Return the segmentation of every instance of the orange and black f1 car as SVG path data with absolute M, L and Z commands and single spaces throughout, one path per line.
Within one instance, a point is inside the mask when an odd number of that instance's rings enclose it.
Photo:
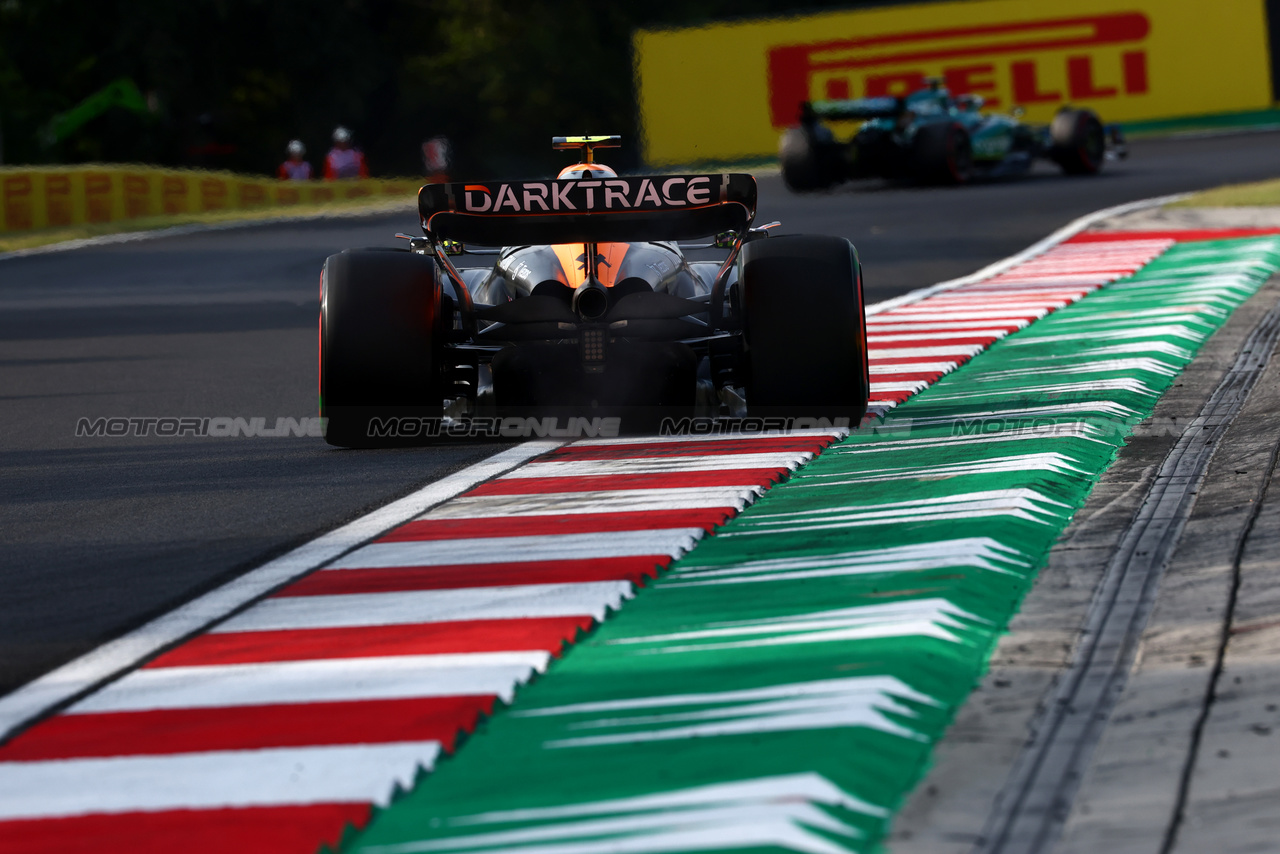
M 619 145 L 619 137 L 555 137 L 554 147 L 582 150 L 581 161 L 549 180 L 424 185 L 418 197 L 423 237 L 410 237 L 407 250 L 350 250 L 327 258 L 322 275 L 320 398 L 330 444 L 353 446 L 426 443 L 451 434 L 452 422 L 520 416 L 613 417 L 624 431 L 652 430 L 664 416 L 848 419 L 855 425 L 865 412 L 869 389 L 861 269 L 855 248 L 843 237 L 770 235 L 768 228 L 753 227 L 757 198 L 755 178 L 744 174 L 695 174 L 622 177 L 594 159 L 594 149 Z M 721 260 L 690 261 L 684 249 L 724 249 Z M 680 242 L 715 237 L 693 247 Z

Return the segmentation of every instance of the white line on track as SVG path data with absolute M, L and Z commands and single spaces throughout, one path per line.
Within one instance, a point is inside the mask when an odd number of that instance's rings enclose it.
M 132 668 L 166 648 L 205 629 L 250 602 L 340 556 L 372 538 L 485 481 L 502 474 L 531 459 L 565 443 L 557 441 L 534 441 L 503 451 L 319 537 L 270 562 L 50 672 L 0 698 L 0 739 L 6 738 L 28 722 Z

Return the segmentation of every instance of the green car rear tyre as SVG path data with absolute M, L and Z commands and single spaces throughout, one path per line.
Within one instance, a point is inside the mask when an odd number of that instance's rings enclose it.
M 1049 156 L 1060 166 L 1064 173 L 1086 175 L 1100 172 L 1105 161 L 1106 147 L 1105 133 L 1102 123 L 1096 114 L 1089 110 L 1063 109 L 1056 114 L 1050 126 L 1052 145 Z
M 782 136 L 779 146 L 779 160 L 784 181 L 791 190 L 801 192 L 824 189 L 841 181 L 839 146 L 835 143 L 830 130 L 821 125 L 803 126 L 789 128 Z
M 918 175 L 927 182 L 946 184 L 966 184 L 973 178 L 974 166 L 971 138 L 967 130 L 958 122 L 942 121 L 921 125 L 917 131 L 914 142 L 914 153 Z

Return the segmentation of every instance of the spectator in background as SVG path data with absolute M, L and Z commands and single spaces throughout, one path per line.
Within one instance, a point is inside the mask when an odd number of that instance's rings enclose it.
M 447 137 L 437 136 L 423 142 L 421 148 L 423 158 L 424 168 L 428 183 L 447 183 L 449 179 L 448 173 L 451 166 L 451 147 Z
M 331 180 L 368 177 L 367 166 L 362 152 L 352 147 L 350 131 L 344 127 L 338 126 L 333 133 L 334 146 L 327 155 L 325 162 L 324 179 Z
M 306 152 L 305 147 L 301 141 L 294 139 L 287 146 L 288 159 L 281 164 L 278 170 L 278 177 L 282 180 L 309 180 L 312 176 L 312 168 L 309 162 L 303 159 Z

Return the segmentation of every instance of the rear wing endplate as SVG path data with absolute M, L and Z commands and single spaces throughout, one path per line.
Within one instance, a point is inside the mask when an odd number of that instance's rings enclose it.
M 694 239 L 728 231 L 746 231 L 755 217 L 758 190 L 753 176 L 745 174 L 673 175 L 615 178 L 440 184 L 427 184 L 419 191 L 419 209 L 425 234 L 436 239 L 492 246 Z

